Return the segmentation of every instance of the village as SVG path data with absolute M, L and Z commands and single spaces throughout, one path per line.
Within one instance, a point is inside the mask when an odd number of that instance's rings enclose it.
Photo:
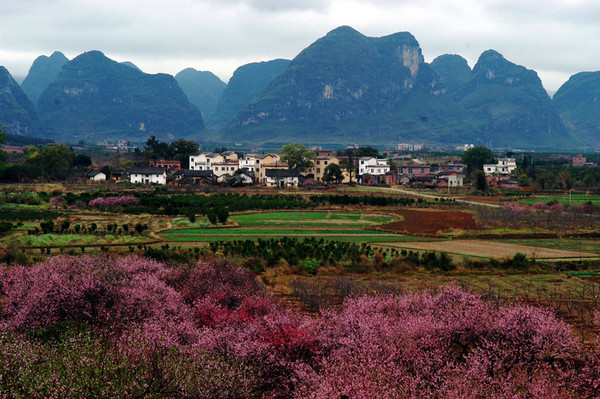
M 150 160 L 147 166 L 134 166 L 125 171 L 111 170 L 109 174 L 101 171 L 93 171 L 88 174 L 89 180 L 98 182 L 103 181 L 126 181 L 137 183 L 178 187 L 189 187 L 222 184 L 229 183 L 234 186 L 254 184 L 269 187 L 297 187 L 303 185 L 341 184 L 356 183 L 366 185 L 399 185 L 435 188 L 452 188 L 465 186 L 467 166 L 458 159 L 434 165 L 414 162 L 410 157 L 389 158 L 367 157 L 351 157 L 347 155 L 338 155 L 333 150 L 316 150 L 314 158 L 309 159 L 309 165 L 304 168 L 291 168 L 289 164 L 283 161 L 281 155 L 274 153 L 241 155 L 235 151 L 213 152 L 203 152 L 189 156 L 189 169 L 183 169 L 180 160 Z M 485 164 L 484 169 L 488 186 L 509 189 L 518 189 L 519 183 L 510 176 L 517 167 L 515 158 L 499 158 L 496 164 Z

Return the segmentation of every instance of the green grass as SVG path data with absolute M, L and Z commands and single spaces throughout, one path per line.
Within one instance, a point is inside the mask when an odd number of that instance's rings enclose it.
M 558 201 L 564 205 L 573 204 L 579 205 L 591 202 L 593 205 L 600 206 L 600 196 L 587 195 L 583 194 L 571 194 L 571 196 L 567 193 L 563 194 L 547 195 L 536 195 L 535 198 L 530 198 L 518 201 L 525 204 L 532 204 L 541 202 L 546 203 L 552 201 Z
M 496 240 L 494 241 L 505 243 L 522 245 L 555 249 L 582 252 L 588 252 L 600 254 L 600 241 L 596 240 L 584 240 L 562 239 L 522 239 L 520 240 Z
M 25 235 L 14 238 L 11 242 L 16 244 L 28 246 L 42 246 L 95 245 L 118 244 L 136 244 L 148 241 L 148 238 L 144 236 L 115 236 L 111 235 L 99 236 L 92 235 L 58 234 L 47 234 L 43 235 Z
M 242 227 L 269 227 L 276 226 L 278 227 L 287 226 L 295 228 L 326 227 L 334 228 L 339 227 L 346 229 L 354 227 L 358 229 L 371 225 L 393 222 L 395 218 L 386 216 L 362 214 L 346 214 L 319 212 L 274 212 L 272 213 L 263 213 L 239 215 L 233 215 L 230 219 L 236 222 Z
M 230 218 L 242 228 L 227 228 L 223 229 L 205 228 L 191 228 L 165 231 L 160 234 L 166 240 L 172 242 L 197 242 L 226 241 L 242 239 L 247 239 L 293 237 L 321 237 L 330 240 L 339 240 L 357 242 L 390 242 L 405 241 L 410 237 L 384 232 L 365 230 L 364 227 L 393 221 L 395 218 L 387 216 L 359 213 L 313 212 L 268 212 L 238 215 L 234 215 Z
M 390 193 L 388 192 L 390 191 L 383 187 L 369 186 L 355 186 L 351 187 L 339 187 L 335 190 L 337 191 L 346 192 L 353 192 L 351 191 L 358 192 L 385 192 Z

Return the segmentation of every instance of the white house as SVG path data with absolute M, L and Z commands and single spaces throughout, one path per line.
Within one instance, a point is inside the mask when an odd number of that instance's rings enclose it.
M 376 175 L 384 175 L 390 171 L 390 167 L 386 159 L 379 159 L 372 157 L 361 157 L 359 160 L 359 177 L 365 174 Z
M 132 167 L 129 171 L 129 180 L 133 183 L 142 183 L 147 184 L 166 185 L 167 183 L 167 177 L 165 168 L 148 167 Z
M 107 177 L 105 173 L 97 171 L 93 171 L 89 173 L 88 172 L 88 176 L 89 180 L 98 182 L 99 181 L 106 181 Z
M 299 170 L 291 169 L 265 169 L 266 179 L 266 185 L 272 187 L 297 187 L 299 183 L 300 175 Z
M 484 173 L 487 175 L 496 174 L 494 173 L 501 174 L 510 174 L 517 167 L 515 158 L 499 158 L 497 164 L 484 164 L 483 167 Z
M 189 170 L 212 170 L 212 164 L 224 162 L 225 158 L 221 154 L 211 153 L 202 153 L 198 154 L 189 156 Z
M 453 172 L 447 176 L 448 180 L 448 186 L 451 187 L 459 187 L 463 186 L 464 178 L 464 176 L 465 175 Z
M 218 154 L 213 152 L 196 154 L 189 157 L 189 170 L 214 170 L 213 165 L 218 163 L 231 162 L 238 162 L 239 156 L 236 152 L 229 151 Z

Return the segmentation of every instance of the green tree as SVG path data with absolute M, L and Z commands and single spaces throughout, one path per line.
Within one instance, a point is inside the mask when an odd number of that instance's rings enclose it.
M 368 147 L 359 147 L 356 152 L 356 156 L 359 157 L 379 157 L 379 151 L 371 146 L 366 146 Z
M 1 125 L 0 126 L 0 144 L 2 144 L 6 143 L 7 135 L 7 129 L 5 126 Z
M 345 159 L 340 162 L 340 167 L 345 171 L 348 173 L 350 182 L 351 184 L 354 180 L 352 179 L 356 172 L 356 167 L 354 164 L 353 160 L 350 158 L 346 159 Z
M 191 140 L 178 139 L 170 144 L 168 148 L 168 151 L 172 159 L 180 161 L 183 169 L 189 169 L 189 159 L 190 155 L 196 154 L 199 149 L 199 145 Z
M 531 185 L 531 181 L 529 177 L 524 173 L 523 173 L 518 176 L 518 180 L 519 186 L 524 187 L 528 187 Z
M 536 181 L 540 189 L 543 190 L 551 183 L 550 178 L 547 171 L 545 169 L 541 169 L 536 175 Z
M 304 170 L 312 165 L 313 161 L 316 157 L 316 153 L 312 150 L 307 148 L 303 145 L 294 143 L 289 144 L 285 145 L 280 149 L 281 160 L 289 165 L 289 169 L 297 169 Z
M 559 172 L 558 177 L 560 179 L 561 187 L 566 190 L 571 190 L 573 186 L 573 178 L 571 175 L 568 171 L 563 171 Z
M 595 181 L 594 176 L 591 174 L 586 174 L 582 182 L 584 186 L 588 189 L 592 187 L 594 185 Z
M 38 149 L 34 147 L 26 147 L 24 150 L 25 155 L 24 162 L 26 164 L 37 166 L 41 169 L 42 175 L 48 179 L 55 180 L 65 179 L 69 174 L 72 168 L 75 154 L 72 148 L 63 145 L 47 145 Z
M 483 165 L 487 163 L 492 163 L 495 161 L 493 153 L 490 149 L 484 146 L 478 146 L 469 149 L 463 153 L 462 158 L 462 162 L 467 165 L 467 172 L 470 174 L 477 170 L 483 170 Z
M 161 159 L 169 159 L 169 145 L 166 143 L 160 142 L 155 136 L 151 136 L 146 142 L 146 146 L 144 149 L 143 154 L 146 159 L 156 160 Z
M 343 181 L 343 173 L 341 168 L 340 165 L 336 164 L 329 164 L 325 169 L 325 171 L 323 177 L 323 181 L 328 183 L 329 182 L 333 182 L 338 183 L 342 181 Z
M 474 180 L 476 189 L 483 192 L 487 189 L 487 183 L 485 173 L 481 170 L 477 170 L 474 174 Z
M 83 154 L 78 154 L 74 156 L 73 161 L 73 165 L 74 167 L 84 169 L 92 165 L 92 161 L 90 157 L 90 156 Z

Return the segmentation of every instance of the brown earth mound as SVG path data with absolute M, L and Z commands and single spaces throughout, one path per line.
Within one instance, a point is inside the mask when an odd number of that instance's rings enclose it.
M 477 223 L 474 217 L 471 213 L 455 211 L 448 211 L 421 209 L 403 209 L 391 212 L 404 218 L 402 221 L 394 222 L 378 226 L 378 230 L 394 232 L 399 232 L 416 235 L 433 235 L 444 232 L 448 232 L 458 230 L 475 230 L 480 228 Z

